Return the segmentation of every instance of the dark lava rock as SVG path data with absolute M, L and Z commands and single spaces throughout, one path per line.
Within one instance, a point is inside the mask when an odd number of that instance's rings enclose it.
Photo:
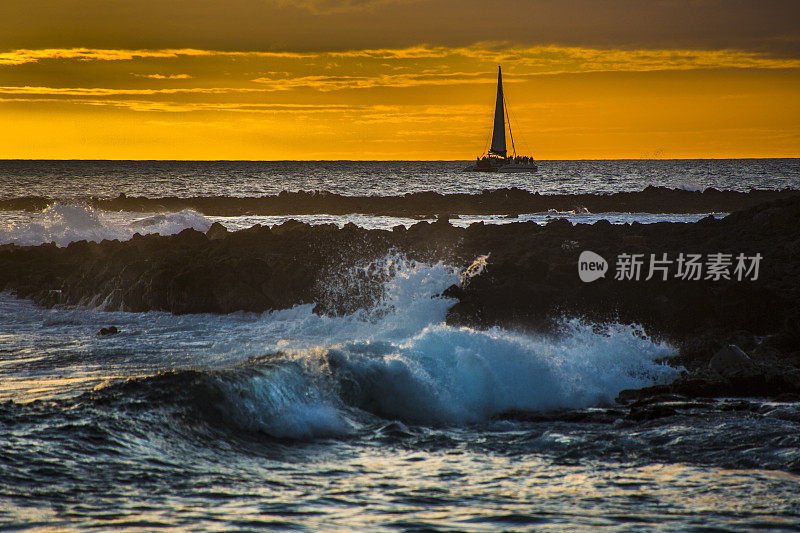
M 211 240 L 223 239 L 230 233 L 223 225 L 218 222 L 214 222 L 211 226 L 206 233 L 207 238 Z
M 231 233 L 215 224 L 206 234 L 190 229 L 169 237 L 136 235 L 129 241 L 80 242 L 61 249 L 52 244 L 34 247 L 0 246 L 0 288 L 48 306 L 108 303 L 109 307 L 134 311 L 161 310 L 174 313 L 264 311 L 315 302 L 318 313 L 345 313 L 372 303 L 379 290 L 380 279 L 365 279 L 343 286 L 351 268 L 397 251 L 419 261 L 443 261 L 466 268 L 479 256 L 489 255 L 485 270 L 445 293 L 456 300 L 446 319 L 452 324 L 485 327 L 494 325 L 543 332 L 558 331 L 560 317 L 581 317 L 594 322 L 639 323 L 653 338 L 670 342 L 680 350 L 673 363 L 684 366 L 688 372 L 674 383 L 637 394 L 678 394 L 692 397 L 793 395 L 800 393 L 800 256 L 797 246 L 800 223 L 800 195 L 786 190 L 754 195 L 724 192 L 689 193 L 650 188 L 630 196 L 571 198 L 566 208 L 580 203 L 594 212 L 609 210 L 639 211 L 645 203 L 667 213 L 666 204 L 684 201 L 704 209 L 725 198 L 729 207 L 759 199 L 780 198 L 730 215 L 722 220 L 708 218 L 698 222 L 616 225 L 606 223 L 574 224 L 559 218 L 543 226 L 528 222 L 456 228 L 440 217 L 435 223 L 419 222 L 408 229 L 368 230 L 349 224 L 340 230 L 333 225 L 311 226 L 293 220 L 275 228 L 257 227 Z M 639 280 L 616 280 L 615 260 L 623 252 L 677 258 L 680 253 L 762 255 L 758 279 L 681 280 L 676 277 L 677 264 L 668 265 L 666 280 L 643 269 Z M 491 213 L 528 212 L 547 196 L 506 189 L 463 198 L 424 193 L 393 199 L 417 213 L 456 213 L 485 201 Z M 393 206 L 379 198 L 356 209 L 349 198 L 287 192 L 279 204 L 301 210 L 318 205 L 376 214 Z M 588 248 L 610 263 L 606 276 L 588 284 L 580 281 L 577 271 L 578 256 Z M 254 212 L 273 201 L 269 199 L 196 199 L 200 204 Z M 152 208 L 147 199 L 117 198 L 103 208 Z M 628 208 L 618 205 L 622 198 L 632 202 Z
M 721 349 L 715 353 L 709 362 L 709 371 L 722 377 L 726 378 L 738 375 L 751 375 L 757 371 L 757 367 L 747 355 L 738 346 L 731 344 Z
M 670 416 L 677 414 L 677 410 L 673 407 L 669 405 L 659 404 L 643 406 L 634 406 L 625 418 L 636 422 L 647 421 Z
M 422 213 L 481 214 L 546 212 L 551 209 L 562 212 L 583 208 L 593 213 L 610 212 L 694 213 L 715 212 L 730 212 L 745 209 L 768 201 L 790 197 L 795 191 L 752 190 L 748 192 L 707 190 L 701 192 L 650 186 L 641 191 L 606 194 L 554 194 L 543 195 L 514 188 L 482 191 L 478 194 L 442 194 L 431 192 L 421 192 L 392 197 L 370 196 L 343 196 L 336 194 L 319 194 L 302 191 L 292 192 L 283 191 L 279 195 L 246 198 L 232 197 L 154 198 L 119 196 L 112 199 L 90 198 L 90 205 L 101 209 L 149 212 L 194 209 L 207 215 L 228 216 L 246 213 L 260 215 L 321 214 L 369 213 L 382 215 L 411 217 Z M 13 209 L 40 210 L 53 200 L 39 197 L 0 199 L 0 209 Z

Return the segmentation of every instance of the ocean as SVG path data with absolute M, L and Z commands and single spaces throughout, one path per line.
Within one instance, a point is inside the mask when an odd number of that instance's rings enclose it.
M 701 190 L 710 187 L 726 190 L 734 190 L 799 188 L 800 184 L 800 159 L 631 160 L 592 160 L 538 161 L 537 174 L 467 173 L 461 172 L 471 161 L 79 161 L 0 160 L 0 199 L 31 196 L 65 199 L 90 196 L 115 197 L 123 192 L 129 196 L 160 197 L 219 196 L 246 197 L 278 194 L 283 191 L 324 191 L 345 195 L 375 195 L 390 196 L 429 191 L 443 193 L 474 193 L 486 190 L 515 187 L 543 194 L 564 193 L 600 193 L 640 190 L 649 185 L 690 190 Z
M 175 213 L 147 213 L 97 210 L 85 205 L 87 197 L 114 198 L 122 194 L 131 197 L 254 197 L 300 191 L 320 191 L 352 196 L 401 196 L 407 193 L 432 191 L 443 194 L 470 193 L 513 187 L 541 194 L 579 193 L 598 194 L 641 190 L 649 185 L 700 192 L 710 187 L 734 191 L 800 189 L 800 159 L 744 159 L 736 160 L 630 160 L 608 161 L 540 161 L 536 175 L 467 173 L 461 171 L 470 162 L 366 161 L 191 162 L 181 161 L 0 161 L 0 199 L 43 197 L 54 204 L 40 212 L 0 210 L 0 244 L 33 245 L 54 242 L 62 246 L 77 240 L 129 239 L 135 233 L 173 234 L 190 227 L 204 232 L 216 221 L 234 231 L 258 224 L 272 226 L 294 219 L 313 224 L 334 223 L 341 227 L 350 222 L 369 229 L 389 229 L 397 225 L 411 226 L 421 219 L 355 213 L 347 215 L 258 216 L 245 213 L 224 217 L 206 216 L 191 210 Z M 725 213 L 678 214 L 634 213 L 543 212 L 522 214 L 511 220 L 503 213 L 476 215 L 464 214 L 451 223 L 464 227 L 476 222 L 502 224 L 528 220 L 543 224 L 556 217 L 579 223 L 592 223 L 603 218 L 614 223 L 692 222 L 710 214 L 721 218 Z
M 446 324 L 445 315 L 454 301 L 441 293 L 482 270 L 481 257 L 469 270 L 440 262 L 417 262 L 395 253 L 348 272 L 355 280 L 369 274 L 383 281 L 371 305 L 342 316 L 320 316 L 312 303 L 264 313 L 201 314 L 137 313 L 108 309 L 100 294 L 92 306 L 45 308 L 7 293 L 0 294 L 0 527 L 7 529 L 78 529 L 467 531 L 608 529 L 614 531 L 800 530 L 800 403 L 745 399 L 664 399 L 670 415 L 639 420 L 613 402 L 621 390 L 672 382 L 682 370 L 668 364 L 678 350 L 634 324 L 595 324 L 567 316 L 548 334 L 498 327 L 477 329 Z M 77 240 L 129 239 L 136 233 L 174 234 L 188 227 L 206 231 L 214 221 L 233 229 L 282 223 L 286 218 L 381 228 L 418 221 L 365 214 L 292 217 L 210 217 L 197 212 L 141 213 L 95 211 L 83 202 L 89 196 L 257 196 L 295 190 L 320 190 L 352 195 L 398 195 L 414 191 L 471 192 L 512 186 L 544 193 L 631 191 L 651 185 L 690 189 L 800 189 L 798 159 L 702 161 L 542 161 L 537 176 L 460 174 L 465 162 L 67 162 L 0 161 L 0 198 L 44 196 L 54 203 L 42 212 L 0 211 L 0 243 L 66 245 Z M 581 222 L 608 220 L 615 224 L 697 220 L 708 214 L 574 213 L 527 213 L 512 221 L 499 214 L 453 220 L 454 224 L 532 222 L 543 224 L 558 216 Z M 340 293 L 350 286 L 347 279 L 318 279 L 321 289 Z M 97 335 L 113 325 L 118 334 Z

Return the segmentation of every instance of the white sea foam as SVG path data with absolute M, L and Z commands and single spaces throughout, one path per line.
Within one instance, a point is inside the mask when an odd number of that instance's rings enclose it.
M 292 369 L 283 374 L 272 372 L 269 379 L 247 377 L 247 385 L 234 395 L 249 420 L 268 433 L 278 436 L 305 436 L 351 430 L 354 425 L 350 412 L 342 408 L 346 403 L 375 415 L 416 423 L 446 425 L 480 422 L 507 411 L 541 411 L 609 404 L 621 390 L 669 382 L 679 374 L 675 369 L 656 361 L 674 354 L 673 347 L 651 341 L 639 327 L 614 324 L 600 327 L 573 320 L 563 321 L 561 334 L 554 336 L 532 335 L 496 328 L 481 330 L 445 325 L 446 310 L 453 302 L 439 296 L 446 287 L 459 281 L 459 271 L 443 264 L 427 265 L 392 256 L 365 268 L 392 275 L 385 282 L 383 298 L 371 310 L 340 317 L 313 316 L 310 305 L 263 315 L 263 326 L 274 333 L 279 323 L 283 338 L 273 347 L 283 352 Z M 302 379 L 305 395 L 298 396 L 298 382 Z
M 569 321 L 562 336 L 554 338 L 523 335 L 498 329 L 478 331 L 467 328 L 455 328 L 441 324 L 428 326 L 404 343 L 385 343 L 374 346 L 364 343 L 350 343 L 333 352 L 333 361 L 343 375 L 357 384 L 362 401 L 382 414 L 413 422 L 447 424 L 478 422 L 507 411 L 540 411 L 608 404 L 621 390 L 666 382 L 678 376 L 674 369 L 654 362 L 657 358 L 671 355 L 671 348 L 640 337 L 637 329 L 615 325 L 598 334 L 591 326 Z
M 65 246 L 72 242 L 83 240 L 99 242 L 106 239 L 128 240 L 136 233 L 169 235 L 190 228 L 205 232 L 213 223 L 196 211 L 186 210 L 174 213 L 146 215 L 122 212 L 117 213 L 97 210 L 86 204 L 64 204 L 56 202 L 37 213 L 11 212 L 3 212 L 3 221 L 0 227 L 0 244 L 12 243 L 26 246 L 53 242 L 60 246 Z
M 188 228 L 206 232 L 213 222 L 219 222 L 231 231 L 246 229 L 256 224 L 274 226 L 293 219 L 312 225 L 333 223 L 341 227 L 350 223 L 369 229 L 390 229 L 398 225 L 409 227 L 420 220 L 409 218 L 359 214 L 335 215 L 324 214 L 271 216 L 263 215 L 246 215 L 226 217 L 206 216 L 190 209 L 173 213 L 142 213 L 122 211 L 117 212 L 98 210 L 85 204 L 75 203 L 66 204 L 55 202 L 40 212 L 0 211 L 0 244 L 36 245 L 53 242 L 60 246 L 66 246 L 71 242 L 85 240 L 98 242 L 105 239 L 128 240 L 136 233 L 170 235 Z M 556 218 L 565 218 L 571 222 L 591 224 L 599 220 L 607 220 L 614 224 L 663 222 L 695 222 L 709 214 L 591 213 L 584 210 L 522 214 L 512 218 L 502 215 L 462 215 L 449 221 L 455 227 L 466 227 L 474 223 L 498 225 L 519 222 L 533 222 L 543 225 Z M 725 213 L 712 213 L 717 218 L 724 217 Z
M 377 263 L 355 268 L 383 278 L 383 289 L 373 307 L 343 316 L 319 316 L 312 312 L 313 304 L 256 315 L 252 314 L 175 316 L 165 313 L 132 313 L 73 310 L 14 310 L 22 304 L 7 301 L 0 308 L 0 314 L 15 318 L 8 340 L 24 349 L 45 322 L 50 330 L 45 334 L 75 338 L 76 332 L 89 338 L 88 353 L 124 353 L 124 372 L 149 373 L 156 369 L 187 367 L 220 371 L 227 420 L 247 430 L 257 430 L 273 436 L 302 438 L 346 434 L 358 427 L 360 418 L 378 416 L 412 423 L 452 425 L 481 422 L 506 411 L 542 411 L 608 404 L 623 389 L 668 382 L 678 376 L 676 370 L 658 361 L 675 353 L 671 346 L 650 340 L 638 327 L 613 324 L 600 327 L 575 320 L 564 321 L 559 336 L 536 335 L 496 328 L 481 330 L 447 325 L 444 318 L 452 301 L 439 296 L 445 288 L 461 280 L 462 271 L 444 264 L 423 264 L 390 255 Z M 93 338 L 99 326 L 116 324 L 122 333 L 111 338 Z M 115 361 L 102 361 L 109 374 L 124 373 L 114 369 Z M 271 353 L 278 354 L 265 360 L 251 358 Z M 471 269 L 479 270 L 483 257 Z

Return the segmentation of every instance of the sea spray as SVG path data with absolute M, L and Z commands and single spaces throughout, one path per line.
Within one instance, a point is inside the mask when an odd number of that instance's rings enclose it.
M 293 220 L 311 225 L 334 224 L 341 228 L 350 222 L 367 229 L 390 230 L 400 224 L 408 228 L 420 220 L 410 218 L 353 213 L 337 215 L 323 214 L 300 214 L 273 216 L 244 214 L 235 216 L 206 216 L 191 209 L 170 213 L 144 213 L 132 211 L 109 211 L 96 208 L 84 203 L 64 203 L 56 201 L 40 212 L 0 210 L 0 245 L 11 243 L 23 246 L 33 246 L 53 242 L 62 248 L 75 241 L 129 240 L 135 233 L 171 235 L 188 228 L 206 232 L 213 222 L 219 222 L 230 231 L 246 229 L 258 224 L 271 227 Z M 710 213 L 672 214 L 628 213 L 605 212 L 593 214 L 579 212 L 523 213 L 512 219 L 504 215 L 464 215 L 449 221 L 454 227 L 465 228 L 475 223 L 495 225 L 519 222 L 534 222 L 544 226 L 555 216 L 565 218 L 574 224 L 580 223 L 591 224 L 599 220 L 608 220 L 613 224 L 671 222 L 696 222 Z M 716 218 L 722 218 L 726 213 L 711 213 Z
M 66 246 L 70 243 L 83 240 L 98 242 L 105 240 L 129 240 L 135 233 L 149 234 L 172 235 L 188 228 L 206 232 L 213 222 L 197 212 L 190 210 L 163 214 L 117 213 L 100 210 L 83 203 L 68 203 L 54 202 L 41 211 L 33 214 L 21 213 L 6 222 L 5 227 L 0 226 L 0 244 L 12 243 L 23 246 L 33 246 L 52 242 L 59 246 Z
M 287 365 L 284 372 L 270 371 L 269 378 L 247 376 L 247 386 L 239 386 L 229 410 L 240 404 L 246 420 L 254 421 L 260 430 L 274 436 L 302 438 L 344 432 L 356 425 L 353 408 L 367 416 L 428 425 L 457 425 L 483 422 L 507 412 L 535 412 L 609 404 L 621 390 L 668 382 L 677 377 L 679 371 L 659 361 L 676 353 L 670 345 L 651 341 L 638 326 L 587 324 L 578 320 L 562 320 L 558 334 L 546 336 L 507 331 L 501 328 L 482 330 L 446 325 L 445 317 L 452 300 L 440 296 L 443 290 L 466 274 L 443 263 L 429 265 L 393 255 L 352 271 L 358 280 L 365 270 L 382 278 L 382 291 L 372 307 L 341 316 L 309 316 L 310 306 L 264 315 L 266 322 L 282 321 L 284 337 L 273 347 L 282 353 L 269 361 L 269 365 Z M 465 271 L 474 274 L 486 261 L 481 257 Z M 302 398 L 297 395 L 297 382 L 308 384 L 307 392 Z M 276 407 L 275 397 L 281 398 L 281 405 Z
M 430 325 L 402 343 L 349 343 L 328 351 L 328 358 L 339 380 L 350 385 L 350 399 L 366 409 L 385 417 L 426 424 L 457 424 L 479 422 L 510 411 L 536 412 L 610 404 L 620 390 L 672 381 L 678 373 L 675 369 L 654 361 L 675 353 L 669 346 L 652 342 L 632 328 L 616 325 L 599 334 L 589 325 L 571 321 L 563 323 L 564 332 L 556 337 L 532 336 L 494 328 L 484 331 L 453 327 L 442 324 Z
M 385 325 L 395 325 L 404 329 L 420 321 L 422 326 L 434 321 L 443 320 L 451 301 L 441 296 L 442 292 L 451 285 L 460 283 L 463 275 L 458 268 L 439 262 L 433 264 L 421 263 L 411 259 L 399 252 L 390 252 L 387 256 L 350 266 L 338 266 L 325 272 L 317 283 L 316 292 L 323 308 L 333 314 L 349 317 L 351 323 L 367 322 L 373 324 L 381 322 Z
M 461 282 L 462 270 L 442 263 L 424 264 L 394 254 L 364 267 L 382 277 L 380 296 L 370 308 L 336 316 L 315 314 L 313 303 L 263 314 L 199 315 L 176 316 L 161 312 L 131 313 L 73 309 L 44 310 L 4 295 L 0 311 L 26 321 L 1 332 L 24 352 L 34 340 L 46 334 L 54 344 L 73 343 L 76 337 L 84 339 L 81 357 L 70 359 L 70 372 L 93 388 L 100 379 L 114 383 L 122 376 L 146 376 L 162 370 L 195 369 L 216 394 L 197 405 L 193 399 L 185 408 L 198 410 L 238 431 L 255 432 L 275 437 L 304 439 L 350 434 L 380 418 L 432 426 L 456 426 L 486 422 L 509 411 L 537 412 L 608 404 L 623 389 L 668 382 L 676 377 L 679 371 L 659 362 L 676 352 L 671 346 L 651 341 L 640 328 L 615 324 L 600 326 L 565 319 L 556 335 L 534 335 L 497 328 L 481 330 L 446 325 L 446 312 L 454 301 L 441 295 L 448 286 Z M 57 380 L 63 371 L 61 359 L 37 366 L 37 380 Z M 176 388 L 161 395 L 183 403 L 184 384 L 167 380 L 162 386 Z M 97 329 L 112 324 L 122 332 L 108 339 L 93 336 Z M 469 271 L 480 270 L 480 259 Z
M 247 431 L 263 433 L 278 438 L 308 439 L 329 436 L 336 437 L 353 433 L 356 424 L 348 418 L 346 411 L 321 383 L 314 381 L 314 377 L 303 371 L 298 363 L 284 360 L 269 363 L 249 371 L 218 374 L 211 381 L 220 392 L 220 403 L 213 406 L 227 422 Z

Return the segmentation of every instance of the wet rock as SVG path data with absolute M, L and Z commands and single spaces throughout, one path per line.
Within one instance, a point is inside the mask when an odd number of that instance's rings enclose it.
M 677 414 L 677 410 L 673 407 L 669 405 L 659 404 L 654 405 L 636 406 L 633 407 L 625 418 L 637 422 L 653 420 L 670 416 Z
M 461 285 L 454 285 L 456 284 L 450 286 L 442 292 L 441 296 L 447 298 L 451 298 L 456 299 L 460 298 L 463 294 L 463 290 Z
M 572 223 L 568 219 L 559 217 L 549 220 L 546 226 L 546 229 L 553 232 L 562 231 L 566 231 L 572 228 Z
M 108 327 L 104 327 L 99 330 L 96 335 L 97 336 L 104 336 L 115 335 L 119 333 L 118 327 L 114 326 L 110 326 Z
M 753 362 L 738 346 L 731 344 L 721 349 L 715 353 L 709 362 L 708 367 L 709 371 L 724 378 L 742 374 L 752 374 L 757 371 L 756 366 Z
M 575 210 L 577 205 L 593 213 L 606 212 L 700 213 L 715 212 L 730 212 L 745 209 L 768 201 L 790 197 L 795 191 L 754 190 L 747 192 L 708 190 L 700 192 L 660 187 L 649 187 L 641 191 L 594 195 L 590 194 L 543 194 L 532 193 L 516 188 L 483 191 L 479 194 L 444 194 L 421 192 L 392 197 L 360 196 L 343 196 L 336 194 L 318 194 L 301 191 L 281 193 L 273 196 L 242 198 L 223 197 L 161 198 L 128 197 L 121 195 L 112 199 L 92 198 L 91 205 L 100 209 L 151 212 L 155 211 L 193 209 L 207 215 L 228 216 L 246 213 L 265 215 L 370 213 L 393 216 L 412 216 L 422 213 L 481 214 L 546 212 L 551 209 L 561 212 Z M 6 209 L 40 209 L 49 202 L 45 198 L 29 197 L 16 199 L 0 200 L 0 207 Z
M 687 401 L 687 396 L 668 392 L 666 386 L 661 389 L 665 392 L 658 392 L 659 387 L 652 387 L 647 395 L 642 395 L 641 390 L 635 389 L 624 390 L 620 392 L 616 400 L 617 403 L 629 403 L 633 402 L 639 406 L 655 403 L 679 403 Z
M 775 396 L 775 400 L 779 402 L 800 402 L 800 393 L 783 393 Z
M 340 279 L 349 268 L 396 251 L 423 262 L 442 261 L 465 268 L 480 256 L 489 255 L 484 271 L 467 282 L 445 291 L 445 295 L 456 300 L 447 317 L 448 324 L 480 327 L 499 326 L 551 333 L 558 329 L 561 317 L 580 317 L 588 321 L 638 323 L 654 338 L 672 343 L 681 353 L 669 363 L 686 367 L 687 374 L 673 384 L 620 395 L 621 401 L 633 402 L 657 394 L 681 394 L 689 397 L 790 395 L 800 392 L 800 273 L 800 260 L 795 249 L 800 221 L 800 196 L 784 192 L 779 200 L 732 214 L 724 219 L 692 224 L 663 223 L 646 225 L 575 224 L 559 218 L 544 226 L 529 222 L 456 228 L 440 219 L 390 231 L 368 230 L 349 224 L 343 228 L 289 222 L 273 229 L 258 226 L 232 233 L 214 224 L 206 234 L 190 229 L 173 236 L 139 235 L 126 242 L 76 243 L 64 249 L 51 244 L 35 247 L 0 246 L 0 288 L 45 305 L 87 305 L 107 300 L 112 307 L 135 311 L 159 310 L 177 313 L 264 311 L 315 302 L 319 313 L 349 312 L 372 301 L 370 290 L 337 301 L 331 294 L 329 280 Z M 648 279 L 644 268 L 638 280 L 614 280 L 615 257 L 638 241 L 646 243 L 638 253 L 667 254 L 673 259 L 680 253 L 762 253 L 762 266 L 758 280 L 676 280 L 674 264 L 667 280 Z M 587 247 L 610 262 L 608 275 L 591 283 L 581 282 L 576 271 L 578 256 Z M 469 201 L 498 201 L 505 207 L 493 213 L 515 212 L 528 193 L 510 190 L 499 196 L 491 193 L 470 196 Z M 425 195 L 415 212 L 455 213 L 467 204 L 437 204 L 443 195 Z M 324 199 L 318 194 L 282 197 L 301 206 Z M 674 193 L 658 190 L 645 192 L 654 203 Z M 581 201 L 594 212 L 602 210 Z M 123 201 L 134 204 L 140 200 L 128 198 Z M 727 199 L 723 191 L 712 195 Z M 249 209 L 257 213 L 257 201 Z
M 203 244 L 207 239 L 205 234 L 192 228 L 187 228 L 177 234 L 170 237 L 174 245 L 191 247 Z
M 646 236 L 641 235 L 624 235 L 623 238 L 623 246 L 630 247 L 640 247 L 644 246 L 647 242 Z
M 230 233 L 222 224 L 218 222 L 214 222 L 211 226 L 206 233 L 207 238 L 211 240 L 216 240 L 225 238 Z

